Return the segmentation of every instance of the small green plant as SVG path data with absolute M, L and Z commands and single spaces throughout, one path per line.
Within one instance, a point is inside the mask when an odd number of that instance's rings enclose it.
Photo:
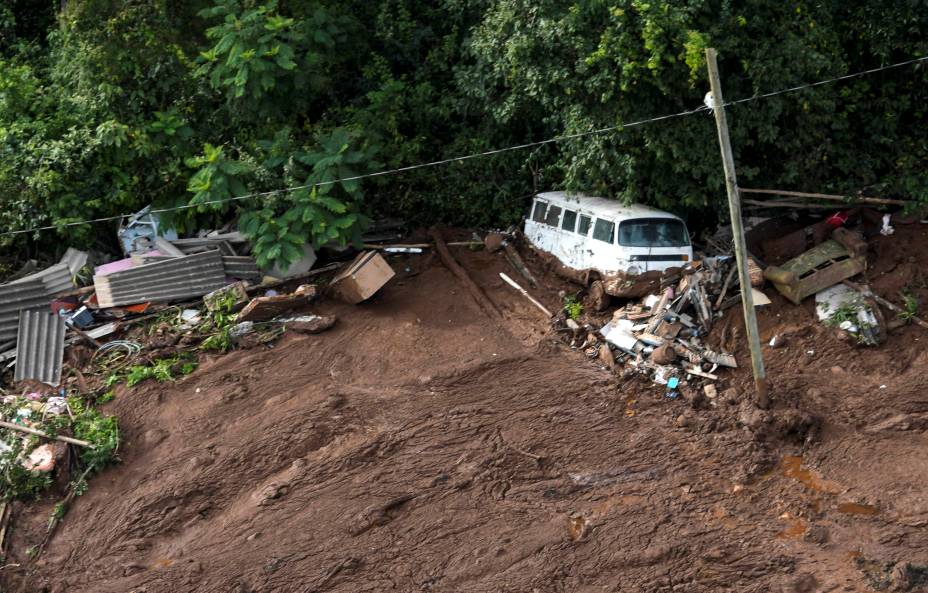
M 569 295 L 564 298 L 564 304 L 563 309 L 568 317 L 573 320 L 577 320 L 583 313 L 583 306 L 576 295 Z
M 53 525 L 62 519 L 65 515 L 67 511 L 67 507 L 63 502 L 59 501 L 54 505 L 53 510 L 49 519 L 48 524 L 48 529 L 51 529 Z
M 858 316 L 862 306 L 856 302 L 845 302 L 835 308 L 824 324 L 830 327 L 838 327 L 845 322 L 849 322 L 855 325 L 859 324 Z M 823 307 L 823 311 L 828 310 Z
M 101 405 L 109 402 L 115 399 L 115 390 L 109 390 L 96 398 L 96 404 Z
M 207 337 L 200 345 L 200 349 L 204 351 L 210 351 L 227 352 L 232 348 L 233 344 L 231 333 L 231 326 L 227 326 L 219 329 L 217 332 Z
M 900 294 L 904 304 L 903 311 L 898 313 L 898 318 L 905 321 L 909 321 L 918 315 L 918 299 L 905 289 Z
M 164 382 L 173 380 L 172 367 L 177 361 L 175 357 L 174 359 L 161 359 L 157 360 L 150 366 L 137 365 L 130 368 L 126 378 L 127 386 L 132 387 L 143 381 L 150 379 L 154 379 L 159 382 Z

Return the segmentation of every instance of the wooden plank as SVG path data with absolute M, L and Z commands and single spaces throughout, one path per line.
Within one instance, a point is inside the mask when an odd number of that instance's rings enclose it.
M 769 189 L 757 189 L 739 188 L 740 193 L 761 194 L 787 196 L 845 202 L 846 204 L 855 203 L 864 203 L 886 205 L 910 205 L 912 202 L 904 200 L 880 198 L 876 197 L 840 195 L 781 190 Z
M 479 287 L 468 274 L 453 257 L 448 249 L 448 247 L 438 230 L 434 228 L 429 231 L 435 242 L 435 248 L 444 264 L 463 284 L 479 307 L 492 317 L 502 318 L 502 314 L 496 306 Z

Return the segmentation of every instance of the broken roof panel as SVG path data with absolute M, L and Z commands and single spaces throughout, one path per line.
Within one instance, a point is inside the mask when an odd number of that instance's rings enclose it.
M 155 302 L 162 303 L 202 296 L 225 285 L 226 283 L 222 257 L 219 251 L 214 250 L 203 253 L 170 259 L 127 269 L 104 276 L 94 275 L 94 282 L 98 303 L 101 308 L 127 305 L 145 302 Z
M 242 280 L 261 280 L 263 275 L 257 266 L 256 261 L 251 256 L 223 256 L 222 258 L 226 276 Z
M 59 263 L 67 265 L 72 277 L 76 275 L 87 263 L 88 259 L 88 253 L 83 251 L 78 250 L 69 246 L 65 253 L 62 257 Z
M 52 313 L 41 311 L 23 311 L 19 318 L 16 362 L 14 380 L 19 381 L 29 379 L 37 380 L 55 387 L 60 383 L 66 326 L 63 318 Z
M 0 344 L 11 343 L 16 337 L 19 325 L 20 311 L 41 309 L 48 306 L 55 295 L 73 289 L 72 276 L 67 263 L 59 263 L 49 268 L 4 285 L 0 285 Z

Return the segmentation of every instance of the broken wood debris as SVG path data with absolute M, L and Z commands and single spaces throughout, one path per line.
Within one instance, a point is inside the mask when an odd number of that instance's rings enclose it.
M 433 228 L 430 233 L 435 243 L 435 247 L 444 265 L 464 284 L 471 296 L 480 308 L 492 317 L 500 318 L 502 315 L 498 308 L 480 288 L 454 258 L 450 252 L 446 243 L 437 229 Z
M 549 318 L 553 317 L 553 315 L 546 307 L 533 297 L 517 283 L 504 273 L 500 272 L 499 275 L 504 281 L 518 291 Z
M 717 367 L 737 368 L 735 357 L 707 345 L 702 339 L 709 333 L 715 318 L 721 314 L 720 306 L 712 304 L 722 302 L 733 282 L 737 285 L 737 277 L 730 271 L 734 267 L 732 257 L 716 257 L 694 262 L 684 267 L 677 284 L 664 287 L 659 295 L 650 295 L 636 303 L 629 303 L 614 312 L 613 319 L 599 331 L 605 342 L 616 349 L 616 361 L 623 359 L 629 368 L 648 375 L 658 384 L 668 384 L 672 378 L 688 375 L 714 381 L 719 378 L 714 372 Z
M 4 428 L 31 435 L 59 441 L 66 443 L 88 448 L 94 447 L 90 442 L 61 435 L 51 435 L 43 431 L 0 420 L 0 428 Z

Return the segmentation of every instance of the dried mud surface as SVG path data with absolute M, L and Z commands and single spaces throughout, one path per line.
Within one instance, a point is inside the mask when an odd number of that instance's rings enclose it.
M 926 590 L 928 555 L 928 457 L 927 332 L 911 325 L 895 331 L 880 348 L 861 348 L 816 323 L 812 305 L 792 306 L 768 289 L 774 303 L 760 312 L 762 337 L 785 336 L 785 346 L 765 351 L 775 405 L 767 412 L 752 408 L 740 310 L 730 309 L 709 339 L 734 344 L 743 369 L 724 374 L 715 401 L 668 400 L 658 385 L 608 369 L 559 342 L 539 313 L 498 278 L 499 270 L 516 277 L 502 256 L 456 249 L 453 253 L 505 314 L 502 320 L 488 319 L 436 258 L 392 260 L 399 276 L 374 301 L 356 308 L 325 301 L 313 310 L 340 318 L 333 331 L 313 336 L 288 335 L 272 349 L 257 348 L 207 360 L 195 373 L 173 384 L 146 384 L 120 392 L 108 411 L 119 415 L 124 432 L 123 463 L 104 472 L 74 504 L 31 575 L 12 565 L 0 571 L 0 590 L 82 593 L 455 591 L 482 592 L 819 591 Z M 909 225 L 876 242 L 870 275 L 875 290 L 894 301 L 905 286 L 928 303 L 922 270 L 928 270 L 928 230 Z M 52 503 L 18 504 L 9 564 L 26 563 L 25 550 L 40 540 Z M 554 309 L 561 282 L 537 268 L 538 260 L 526 254 L 546 287 L 532 292 Z

